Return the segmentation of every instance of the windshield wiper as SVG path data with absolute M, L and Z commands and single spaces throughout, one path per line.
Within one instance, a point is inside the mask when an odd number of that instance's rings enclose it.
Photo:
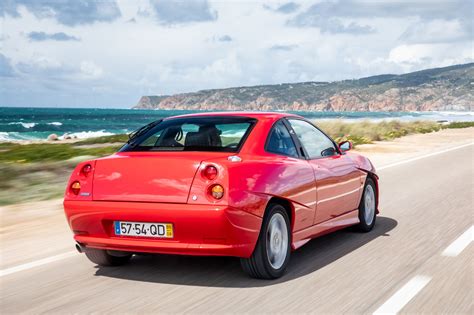
M 161 120 L 154 121 L 146 125 L 141 127 L 138 129 L 134 131 L 129 134 L 129 139 L 127 142 L 127 144 L 132 145 L 130 146 L 134 147 L 136 146 L 136 142 L 132 141 L 134 140 L 148 131 L 163 121 L 163 119 L 159 119 Z

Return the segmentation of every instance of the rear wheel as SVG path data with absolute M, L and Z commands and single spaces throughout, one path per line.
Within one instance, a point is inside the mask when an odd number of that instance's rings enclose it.
M 368 232 L 372 230 L 375 224 L 376 218 L 376 210 L 377 204 L 376 187 L 374 181 L 368 176 L 364 187 L 364 191 L 359 207 L 359 218 L 360 222 L 357 226 L 358 230 L 364 232 Z
M 111 254 L 108 251 L 99 249 L 90 248 L 86 248 L 84 251 L 85 254 L 90 261 L 101 266 L 117 266 L 122 265 L 128 262 L 132 256 L 132 254 L 119 252 Z
M 288 264 L 290 256 L 290 241 L 291 239 L 289 217 L 284 207 L 278 204 L 270 204 L 264 219 L 257 244 L 251 257 L 247 259 L 241 259 L 241 265 L 244 271 L 248 273 L 251 277 L 262 279 L 274 279 L 282 276 Z

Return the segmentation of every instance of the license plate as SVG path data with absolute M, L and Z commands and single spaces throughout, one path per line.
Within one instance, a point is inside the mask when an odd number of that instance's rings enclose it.
M 155 223 L 135 222 L 115 221 L 114 224 L 115 235 L 124 236 L 142 236 L 146 237 L 167 238 L 173 238 L 173 225 L 169 223 Z

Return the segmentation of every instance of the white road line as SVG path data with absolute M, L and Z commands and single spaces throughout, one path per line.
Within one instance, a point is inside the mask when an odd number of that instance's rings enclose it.
M 442 252 L 442 256 L 455 257 L 459 255 L 470 243 L 474 241 L 474 226 L 472 226 L 467 230 L 453 242 Z
M 43 265 L 69 258 L 77 255 L 79 254 L 75 251 L 72 251 L 50 257 L 38 260 L 9 268 L 1 270 L 0 271 L 0 277 L 23 271 Z
M 431 278 L 426 276 L 418 275 L 414 277 L 402 287 L 382 305 L 373 313 L 377 315 L 382 314 L 396 314 L 420 291 L 430 282 Z
M 376 168 L 377 170 L 381 170 L 408 163 L 422 159 L 441 154 L 459 149 L 473 145 L 474 143 L 470 143 L 454 147 L 439 151 L 420 156 L 398 162 L 397 162 L 380 167 Z

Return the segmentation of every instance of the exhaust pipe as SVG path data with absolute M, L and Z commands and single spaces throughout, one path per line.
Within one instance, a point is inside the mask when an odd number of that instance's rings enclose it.
M 76 243 L 75 247 L 78 252 L 80 253 L 84 253 L 85 247 L 80 244 L 81 243 Z

